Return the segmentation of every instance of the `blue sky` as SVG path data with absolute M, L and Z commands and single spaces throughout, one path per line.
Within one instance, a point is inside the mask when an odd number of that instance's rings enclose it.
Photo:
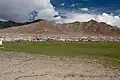
M 120 6 L 120 0 L 51 0 L 51 2 L 54 6 L 56 9 L 56 10 L 60 9 L 67 10 L 74 10 L 79 11 L 79 7 L 80 8 L 84 7 L 82 8 L 88 8 L 94 10 L 92 9 L 97 9 L 96 14 L 98 11 L 98 13 L 102 12 L 100 13 L 104 12 L 111 13 L 119 14 Z
M 84 6 L 95 7 L 106 7 L 104 6 L 109 7 L 119 7 L 120 9 L 120 4 L 119 6 L 120 2 L 119 0 L 51 0 L 52 3 L 55 7 L 60 8 L 60 4 L 63 3 L 67 4 L 66 5 L 65 7 L 70 7 L 71 4 L 76 4 L 77 3 L 78 4 L 77 7 L 82 7 L 80 6 L 86 7 Z M 82 5 L 81 6 L 81 4 L 82 4 Z

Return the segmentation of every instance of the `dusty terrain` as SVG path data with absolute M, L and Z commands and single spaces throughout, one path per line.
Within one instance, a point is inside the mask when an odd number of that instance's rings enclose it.
M 86 58 L 81 57 L 77 58 L 79 57 L 74 58 L 60 57 L 41 56 L 39 55 L 27 54 L 19 53 L 21 54 L 2 52 L 0 54 L 0 80 L 120 80 L 120 71 L 116 69 L 113 70 L 109 68 L 105 68 L 102 64 L 100 64 L 93 62 L 96 60 L 90 60 Z

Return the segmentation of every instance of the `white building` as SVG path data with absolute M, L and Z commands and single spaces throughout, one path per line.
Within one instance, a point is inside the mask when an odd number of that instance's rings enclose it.
M 0 41 L 0 45 L 3 45 L 3 41 L 1 39 Z

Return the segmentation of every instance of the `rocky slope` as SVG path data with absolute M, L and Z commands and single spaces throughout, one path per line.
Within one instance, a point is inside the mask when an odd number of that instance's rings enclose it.
M 111 36 L 119 36 L 120 34 L 120 28 L 116 27 L 114 27 L 103 22 L 99 22 L 92 20 L 91 20 L 87 22 L 77 22 L 62 24 L 56 24 L 52 23 L 42 20 L 37 20 L 33 22 L 28 22 L 20 24 L 16 24 L 16 22 L 14 25 L 10 25 L 9 27 L 5 27 L 5 28 L 0 30 L 0 33 L 24 33 L 22 34 L 26 33 L 41 34 L 76 34 L 81 35 L 79 34 L 95 35 Z M 16 25 L 16 27 L 12 27 L 10 26 L 15 26 Z
M 115 35 L 113 36 L 120 35 L 120 28 L 117 28 L 119 27 L 109 25 L 103 22 L 98 22 L 94 20 L 91 20 L 87 22 L 80 22 L 82 23 L 78 22 L 75 22 L 67 24 L 65 24 L 61 25 L 65 28 L 70 28 L 75 32 L 81 32 L 85 34 L 96 35 L 105 35 L 106 36 L 113 35 L 111 36 Z

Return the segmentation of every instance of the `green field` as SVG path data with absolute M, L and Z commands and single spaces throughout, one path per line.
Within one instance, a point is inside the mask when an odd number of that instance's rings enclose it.
M 38 54 L 50 55 L 57 56 L 74 56 L 85 55 L 100 56 L 105 56 L 109 57 L 120 58 L 120 43 L 101 43 L 93 42 L 95 43 L 90 42 L 84 43 L 86 42 L 74 43 L 70 43 L 54 42 L 49 42 L 51 43 L 47 42 L 38 43 L 34 42 L 27 43 L 23 42 L 25 43 L 4 43 L 4 51 L 22 52 L 24 52 Z
M 115 59 L 120 60 L 120 43 L 117 43 L 113 42 L 115 43 L 105 42 L 81 42 L 77 43 L 73 42 L 71 43 L 67 42 L 61 43 L 63 42 L 43 42 L 39 43 L 35 42 L 24 42 L 16 43 L 10 42 L 12 43 L 4 43 L 4 49 L 1 49 L 1 51 L 6 51 L 19 52 L 23 52 L 35 54 L 49 55 L 52 56 L 71 56 L 69 57 L 77 56 L 86 55 L 88 56 L 103 57 L 106 59 L 110 58 L 111 60 Z M 116 61 L 115 60 L 115 64 L 117 62 L 117 66 L 119 64 L 120 66 L 120 61 Z M 109 61 L 110 63 L 112 62 L 110 61 Z

